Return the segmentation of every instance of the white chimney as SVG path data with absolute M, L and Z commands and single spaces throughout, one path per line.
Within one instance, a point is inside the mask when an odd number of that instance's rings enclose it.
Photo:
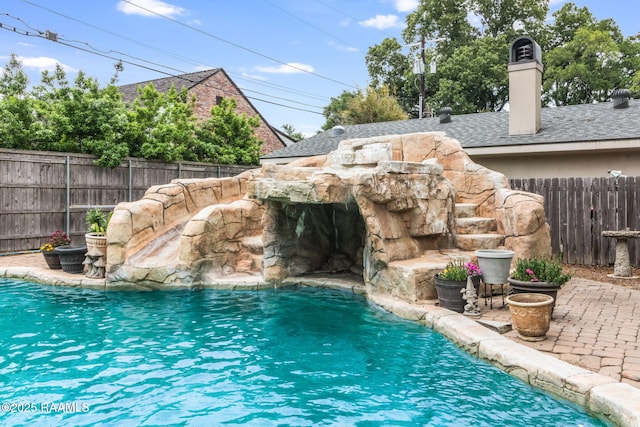
M 518 38 L 511 44 L 510 56 L 508 68 L 509 80 L 509 135 L 517 135 L 536 134 L 541 127 L 541 98 L 542 74 L 543 70 L 540 46 L 530 37 L 524 36 Z

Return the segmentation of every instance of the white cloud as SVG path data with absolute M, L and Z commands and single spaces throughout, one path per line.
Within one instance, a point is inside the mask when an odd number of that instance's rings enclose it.
M 25 57 L 19 56 L 18 59 L 22 64 L 26 68 L 36 69 L 40 71 L 48 70 L 50 71 L 54 71 L 56 67 L 56 64 L 60 64 L 64 71 L 69 72 L 77 72 L 78 70 L 74 68 L 60 62 L 53 58 L 47 57 Z
M 411 12 L 418 8 L 419 3 L 418 0 L 396 0 L 394 1 L 395 5 L 395 9 L 399 12 Z
M 242 76 L 247 78 L 249 79 L 263 81 L 267 81 L 268 79 L 261 75 L 255 74 L 251 74 L 244 72 L 243 71 Z
M 158 16 L 152 12 L 165 16 L 174 17 L 184 14 L 186 10 L 178 6 L 174 5 L 158 0 L 132 0 L 131 4 L 122 0 L 116 5 L 117 9 L 126 14 L 131 15 L 138 15 L 156 17 Z
M 367 27 L 372 27 L 377 29 L 382 30 L 395 27 L 401 27 L 404 25 L 399 19 L 398 15 L 378 15 L 373 18 L 368 19 L 364 21 L 360 21 L 360 25 Z
M 336 43 L 332 41 L 329 41 L 327 45 L 339 51 L 348 52 L 358 52 L 359 50 L 358 48 L 341 44 Z
M 275 67 L 256 67 L 256 70 L 267 73 L 278 74 L 289 74 L 305 72 L 312 72 L 315 70 L 311 65 L 292 62 L 291 63 L 285 64 Z

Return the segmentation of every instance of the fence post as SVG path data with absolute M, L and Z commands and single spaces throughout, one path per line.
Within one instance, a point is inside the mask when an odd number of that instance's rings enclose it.
M 65 230 L 67 235 L 70 236 L 70 184 L 71 186 L 70 179 L 70 156 L 66 156 L 65 165 L 65 172 L 66 178 L 65 176 L 66 186 L 66 196 L 65 209 L 66 213 L 65 218 Z
M 132 189 L 133 183 L 132 161 L 130 158 L 128 161 L 128 202 L 132 202 L 132 195 L 133 187 Z

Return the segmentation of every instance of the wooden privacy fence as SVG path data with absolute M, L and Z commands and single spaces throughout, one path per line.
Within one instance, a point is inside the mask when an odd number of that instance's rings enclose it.
M 143 197 L 145 191 L 153 185 L 166 184 L 176 178 L 200 178 L 233 176 L 255 167 L 204 164 L 191 162 L 175 163 L 166 163 L 133 158 L 124 160 L 119 167 L 112 169 L 101 168 L 93 164 L 94 156 L 78 154 L 0 149 L 0 253 L 38 249 L 55 230 L 62 230 L 68 232 L 74 244 L 83 244 L 86 230 L 85 214 L 88 207 L 103 207 L 107 212 L 120 202 L 137 200 Z
M 118 203 L 140 199 L 148 188 L 154 185 L 165 184 L 176 178 L 198 178 L 234 176 L 252 167 L 214 165 L 188 162 L 180 163 L 165 163 L 140 159 L 127 159 L 116 169 L 99 168 L 93 164 L 94 157 L 89 155 L 0 149 L 0 253 L 38 249 L 55 230 L 66 230 L 76 244 L 83 244 L 86 227 L 84 217 L 88 207 L 97 206 L 109 210 Z M 561 178 L 511 179 L 511 188 L 539 194 L 545 197 L 546 220 L 550 224 L 553 251 L 569 264 L 592 265 L 613 265 L 615 258 L 615 240 L 601 236 L 604 230 L 640 230 L 640 177 L 621 177 L 617 178 Z M 634 267 L 640 267 L 640 242 L 629 239 L 630 260 Z
M 616 178 L 599 177 L 595 178 L 556 178 L 534 179 L 511 179 L 511 188 L 539 194 L 545 197 L 545 209 L 546 219 L 551 228 L 552 247 L 554 254 L 560 255 L 565 263 L 584 265 L 612 265 L 615 260 L 615 240 L 601 236 L 604 230 L 640 230 L 640 177 L 622 177 Z M 635 239 L 629 239 L 628 243 L 631 264 L 635 267 L 640 267 L 640 243 Z

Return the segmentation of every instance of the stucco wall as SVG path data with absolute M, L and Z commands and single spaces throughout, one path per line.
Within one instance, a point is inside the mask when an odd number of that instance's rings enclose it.
M 604 177 L 609 176 L 608 170 L 620 170 L 625 176 L 640 176 L 640 151 L 627 151 L 623 153 L 611 153 L 601 152 L 588 154 L 570 153 L 519 155 L 515 155 L 507 157 L 486 156 L 476 155 L 469 153 L 472 160 L 488 168 L 499 172 L 507 176 L 511 179 L 530 178 L 542 178 L 597 177 Z

